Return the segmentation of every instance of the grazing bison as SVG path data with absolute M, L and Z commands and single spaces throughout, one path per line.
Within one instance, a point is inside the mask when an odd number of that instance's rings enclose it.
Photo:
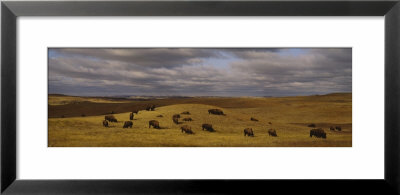
M 190 112 L 189 111 L 185 111 L 180 114 L 190 115 Z
M 183 118 L 183 121 L 193 121 L 192 118 L 188 117 L 189 118 Z
M 134 113 L 132 111 L 129 116 L 129 119 L 132 120 L 133 120 L 134 116 Z
M 163 115 L 157 115 L 157 117 L 163 117 Z
M 156 106 L 154 105 L 148 105 L 146 108 L 147 111 L 154 111 Z
M 179 124 L 179 118 L 174 118 L 172 119 L 175 124 Z
M 133 122 L 131 121 L 125 121 L 125 124 L 124 122 L 123 128 L 129 128 L 127 127 L 132 128 L 133 124 Z
M 193 131 L 192 131 L 190 126 L 186 125 L 185 125 L 181 127 L 181 132 L 183 133 L 184 132 L 188 134 L 194 134 Z
M 267 123 L 270 125 L 272 125 L 272 123 L 270 122 Z
M 175 124 L 179 124 L 179 120 L 180 116 L 179 114 L 174 114 L 172 118 L 172 119 Z
M 336 130 L 341 131 L 342 130 L 340 126 L 336 126 L 336 128 L 335 126 Z
M 202 124 L 202 130 L 204 130 L 204 129 L 210 132 L 214 132 L 215 131 L 212 126 L 211 124 Z
M 314 127 L 315 129 L 316 125 L 314 124 L 309 124 L 308 127 Z
M 103 120 L 103 125 L 104 127 L 108 127 L 108 125 L 109 125 L 107 120 Z
M 251 117 L 251 119 L 249 120 L 254 121 L 258 121 L 258 119 Z
M 149 129 L 152 125 L 153 127 L 154 128 L 159 129 L 160 128 L 159 123 L 158 121 L 154 120 L 150 120 L 149 123 Z
M 254 134 L 252 128 L 245 128 L 244 131 L 244 136 L 247 136 L 245 135 L 249 136 L 254 137 Z
M 335 129 L 332 125 L 330 128 L 331 131 L 334 131 Z
M 105 118 L 105 120 L 112 122 L 117 122 L 117 119 L 112 115 L 106 115 Z
M 323 129 L 319 128 L 317 129 L 311 129 L 310 132 L 310 137 L 314 136 L 318 138 L 322 138 L 326 139 L 326 134 Z
M 209 114 L 220 115 L 224 115 L 223 111 L 219 109 L 209 109 L 208 112 Z
M 269 136 L 277 137 L 277 134 L 275 129 L 269 129 L 268 132 Z

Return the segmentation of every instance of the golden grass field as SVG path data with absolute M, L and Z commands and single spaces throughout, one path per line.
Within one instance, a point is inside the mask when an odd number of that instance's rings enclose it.
M 335 94 L 312 96 L 286 97 L 270 98 L 253 97 L 233 98 L 191 98 L 183 100 L 177 99 L 168 101 L 168 105 L 163 105 L 152 111 L 141 110 L 138 115 L 134 115 L 133 128 L 123 129 L 123 121 L 129 121 L 129 112 L 118 113 L 113 115 L 118 119 L 118 123 L 109 123 L 111 127 L 103 127 L 102 123 L 105 115 L 80 117 L 48 118 L 48 147 L 55 147 L 352 147 L 352 93 L 339 93 Z M 309 137 L 310 127 L 306 126 L 312 122 L 318 127 L 323 128 L 327 134 L 327 139 Z M 194 120 L 180 124 L 173 124 L 172 115 L 186 111 L 190 111 L 190 115 L 181 115 L 181 118 L 190 117 Z M 161 129 L 148 128 L 148 120 L 156 120 L 160 122 Z M 182 133 L 180 129 L 181 125 L 188 125 L 192 127 L 193 135 Z M 210 108 L 220 108 L 226 115 L 213 115 L 207 113 Z M 212 124 L 216 132 L 202 131 L 201 126 L 204 123 Z M 248 127 L 252 128 L 254 132 L 254 137 L 244 137 L 243 130 Z M 278 137 L 269 137 L 267 131 L 271 128 L 276 129 Z M 343 131 L 330 131 L 329 126 L 341 126 Z M 68 99 L 59 99 L 58 101 L 68 105 Z M 48 109 L 50 113 L 52 109 L 57 109 L 57 104 Z M 251 121 L 250 117 L 257 118 L 259 122 Z M 156 117 L 161 114 L 164 117 Z M 153 103 L 149 101 L 145 103 Z

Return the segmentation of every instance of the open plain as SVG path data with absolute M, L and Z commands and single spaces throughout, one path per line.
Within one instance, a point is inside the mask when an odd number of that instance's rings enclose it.
M 335 94 L 288 97 L 181 97 L 125 99 L 77 97 L 58 95 L 49 95 L 48 143 L 48 147 L 352 147 L 352 93 L 335 93 Z M 322 128 L 326 133 L 326 139 L 310 137 L 310 124 L 315 124 L 316 128 Z M 109 127 L 104 127 L 102 123 L 106 115 L 114 115 L 118 122 L 109 122 Z M 149 120 L 158 120 L 160 129 L 149 128 Z M 194 134 L 182 133 L 181 128 L 184 124 L 190 126 Z M 209 109 L 221 109 L 225 115 L 216 115 L 207 113 Z M 254 137 L 244 136 L 244 128 L 253 128 Z M 211 124 L 215 132 L 210 132 L 201 128 L 204 123 Z M 172 119 L 173 114 L 180 114 L 179 125 L 175 124 Z M 124 121 L 132 121 L 132 128 L 123 128 Z M 277 137 L 268 135 L 268 129 L 275 129 Z M 155 111 L 144 110 L 149 105 L 156 105 Z M 129 115 L 134 110 L 140 111 L 130 120 Z M 342 131 L 330 130 L 331 126 L 340 126 Z M 191 118 L 193 121 L 183 121 L 183 118 Z M 191 114 L 181 114 L 186 111 Z M 250 120 L 252 116 L 257 121 Z

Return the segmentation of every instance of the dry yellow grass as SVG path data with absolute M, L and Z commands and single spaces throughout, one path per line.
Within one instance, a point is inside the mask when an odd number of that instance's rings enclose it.
M 123 103 L 127 101 L 122 101 L 111 100 L 104 98 L 86 97 L 67 96 L 59 95 L 49 95 L 48 100 L 48 104 L 51 105 L 62 105 L 74 103 L 88 102 L 101 103 Z
M 123 121 L 129 121 L 129 113 L 113 114 L 120 121 L 117 123 L 110 123 L 111 127 L 106 128 L 101 125 L 105 115 L 85 117 L 63 118 L 49 118 L 49 133 L 48 146 L 53 147 L 75 146 L 86 147 L 164 147 L 178 146 L 183 147 L 187 146 L 220 147 L 352 147 L 352 113 L 351 94 L 334 94 L 327 96 L 318 96 L 275 98 L 238 98 L 232 99 L 237 103 L 229 107 L 221 108 L 227 116 L 209 115 L 206 110 L 219 107 L 204 104 L 178 104 L 160 107 L 153 111 L 140 111 L 133 121 L 133 128 L 123 129 Z M 324 129 L 327 134 L 327 139 L 315 138 L 309 138 L 310 127 L 306 127 L 311 122 Z M 177 125 L 172 122 L 172 115 L 188 110 L 191 115 L 181 115 L 181 117 L 191 117 L 193 121 Z M 181 133 L 180 127 L 185 124 L 190 126 L 196 134 L 192 135 Z M 156 120 L 160 122 L 161 129 L 148 128 L 148 120 Z M 202 131 L 200 126 L 204 123 L 212 124 L 216 132 Z M 242 130 L 247 127 L 253 128 L 255 137 L 245 137 Z M 267 132 L 269 128 L 275 128 L 279 137 L 270 137 Z M 330 131 L 329 126 L 342 126 L 342 132 Z M 250 121 L 250 117 L 254 117 L 260 121 Z M 160 119 L 159 115 L 164 115 Z

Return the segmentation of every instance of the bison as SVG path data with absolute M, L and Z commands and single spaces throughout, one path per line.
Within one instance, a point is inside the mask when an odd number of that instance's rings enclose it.
M 335 126 L 336 130 L 341 131 L 342 130 L 340 126 L 336 126 L 336 128 Z
M 103 120 L 103 125 L 104 127 L 108 127 L 108 125 L 109 125 L 107 120 Z
M 254 134 L 252 128 L 245 128 L 244 131 L 244 136 L 247 136 L 245 135 L 249 136 L 254 137 Z
M 174 114 L 172 118 L 172 119 L 175 124 L 179 124 L 179 120 L 180 116 L 179 114 Z
M 159 123 L 158 121 L 154 120 L 150 120 L 149 123 L 149 129 L 152 125 L 153 127 L 154 128 L 159 129 L 160 128 Z
M 335 129 L 332 125 L 330 128 L 331 131 L 334 131 Z
M 125 121 L 125 124 L 124 122 L 123 128 L 129 128 L 127 127 L 132 128 L 133 124 L 133 122 L 131 121 Z
M 183 121 L 193 121 L 192 118 L 188 117 L 189 118 L 183 118 Z
M 105 118 L 105 120 L 112 122 L 117 122 L 117 119 L 112 115 L 106 115 Z
M 154 111 L 156 106 L 154 105 L 148 105 L 146 108 L 147 111 Z
M 189 111 L 185 111 L 180 114 L 189 115 L 190 115 L 190 112 Z
M 310 137 L 314 136 L 318 138 L 322 138 L 326 139 L 326 134 L 323 129 L 319 128 L 317 129 L 311 129 L 310 132 Z
M 277 137 L 277 134 L 275 129 L 269 129 L 268 132 L 269 136 Z
M 209 114 L 220 115 L 225 115 L 222 110 L 218 109 L 209 109 L 208 112 Z
M 315 128 L 317 126 L 314 124 L 309 124 L 308 127 L 312 127 Z
M 250 120 L 253 121 L 258 121 L 258 119 L 251 117 Z
M 163 115 L 157 115 L 157 117 L 163 117 Z
M 129 119 L 132 120 L 133 120 L 134 116 L 134 113 L 132 111 L 129 116 Z
M 174 118 L 172 119 L 175 124 L 179 124 L 179 118 Z
M 210 132 L 214 132 L 215 131 L 212 126 L 211 124 L 202 124 L 202 130 L 204 130 L 204 129 Z
M 272 125 L 272 123 L 270 122 L 267 123 L 270 125 Z
M 184 132 L 188 134 L 194 134 L 193 131 L 192 131 L 190 126 L 186 125 L 185 125 L 181 127 L 181 132 L 183 133 Z

